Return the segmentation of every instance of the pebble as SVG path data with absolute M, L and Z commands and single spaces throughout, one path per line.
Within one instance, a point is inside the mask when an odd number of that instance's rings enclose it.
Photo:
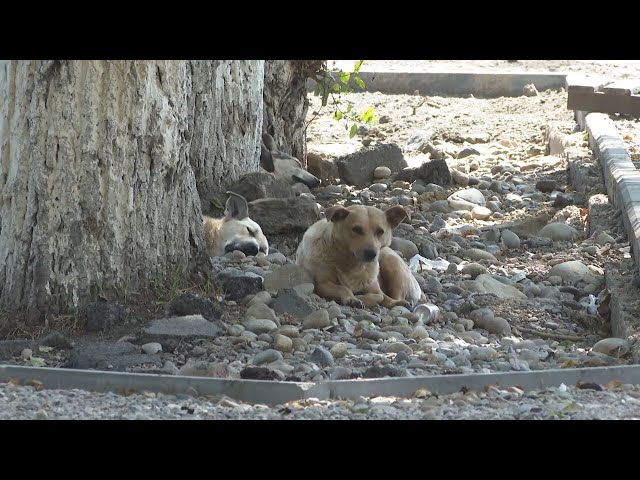
M 342 358 L 346 355 L 347 351 L 347 344 L 343 342 L 338 342 L 330 348 L 330 352 L 334 359 L 338 359 Z
M 243 324 L 244 328 L 249 331 L 256 334 L 265 333 L 269 332 L 278 328 L 277 324 L 273 321 L 268 319 L 259 319 L 251 318 L 244 321 Z
M 326 309 L 320 309 L 308 315 L 302 322 L 302 327 L 305 329 L 319 329 L 327 327 L 331 324 L 329 314 Z
M 284 352 L 291 352 L 293 349 L 293 342 L 291 338 L 282 334 L 276 334 L 274 338 L 274 348 L 279 351 Z
M 391 171 L 388 167 L 384 166 L 380 166 L 375 168 L 374 173 L 374 178 L 378 179 L 382 179 L 390 177 L 392 172 Z
M 515 249 L 519 248 L 521 243 L 520 238 L 510 230 L 506 229 L 501 232 L 501 236 L 500 238 L 504 246 L 509 249 Z
M 253 365 L 261 365 L 265 363 L 269 363 L 274 362 L 279 360 L 283 360 L 282 353 L 274 349 L 267 349 L 255 355 L 252 361 Z
M 324 348 L 320 346 L 316 346 L 310 357 L 310 360 L 319 364 L 322 368 L 334 366 L 334 359 L 331 353 Z
M 393 342 L 391 343 L 383 344 L 383 351 L 386 353 L 395 353 L 404 352 L 408 354 L 413 353 L 413 350 L 409 346 L 402 342 Z

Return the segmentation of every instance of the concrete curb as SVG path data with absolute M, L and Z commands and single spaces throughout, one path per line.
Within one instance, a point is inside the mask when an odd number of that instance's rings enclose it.
M 640 173 L 631 160 L 624 142 L 620 136 L 613 122 L 606 114 L 596 113 L 590 113 L 585 116 L 585 124 L 589 137 L 589 143 L 602 165 L 605 185 L 610 201 L 621 211 L 624 224 L 635 257 L 636 267 L 640 267 Z
M 314 383 L 280 382 L 252 380 L 238 380 L 198 377 L 99 371 L 95 370 L 64 369 L 37 367 L 27 367 L 8 365 L 0 365 L 0 382 L 6 382 L 10 380 L 25 381 L 35 380 L 43 383 L 44 388 L 57 389 L 79 389 L 91 391 L 124 393 L 144 391 L 160 392 L 166 394 L 225 395 L 244 402 L 278 404 L 293 400 L 308 398 L 307 391 L 314 388 L 314 396 L 323 393 Z M 328 396 L 328 392 L 323 395 Z
M 419 389 L 428 389 L 431 393 L 439 395 L 457 392 L 464 388 L 475 390 L 491 385 L 497 385 L 502 387 L 517 386 L 525 390 L 539 389 L 562 384 L 574 385 L 578 382 L 591 382 L 603 385 L 613 380 L 636 384 L 640 383 L 640 365 L 605 367 L 558 369 L 521 372 L 505 372 L 485 374 L 450 375 L 354 380 L 343 380 L 314 383 L 279 382 L 248 380 L 232 380 L 202 377 L 189 377 L 66 369 L 45 368 L 2 365 L 0 369 L 0 382 L 17 381 L 21 383 L 32 381 L 42 382 L 43 388 L 58 389 L 79 389 L 101 392 L 111 391 L 121 394 L 144 391 L 160 392 L 170 394 L 211 395 L 224 395 L 244 402 L 276 405 L 290 401 L 311 398 L 323 399 L 386 396 L 411 396 Z
M 609 201 L 620 211 L 624 226 L 634 256 L 636 273 L 640 268 L 640 173 L 631 160 L 625 144 L 614 123 L 607 114 L 576 111 L 576 118 L 580 126 L 589 133 L 589 144 L 600 161 L 605 185 Z M 636 298 L 630 298 L 633 294 L 624 288 L 632 279 L 631 273 L 633 269 L 629 260 L 629 271 L 625 268 L 605 268 L 606 287 L 611 291 L 610 318 L 612 335 L 622 338 L 637 334 L 638 328 Z M 640 353 L 634 348 L 633 361 L 637 360 Z
M 464 388 L 471 390 L 478 390 L 490 385 L 496 385 L 502 387 L 517 386 L 525 390 L 540 389 L 563 384 L 568 385 L 575 385 L 579 382 L 591 382 L 604 385 L 612 380 L 619 380 L 625 383 L 640 383 L 640 366 L 630 366 L 581 368 L 555 369 L 521 372 L 505 372 L 484 374 L 442 375 L 425 377 L 376 379 L 352 381 L 347 380 L 326 382 L 332 398 L 356 398 L 360 396 L 411 396 L 419 389 L 424 388 L 434 394 L 441 395 L 457 392 Z
M 524 85 L 534 84 L 538 91 L 564 88 L 566 84 L 566 74 L 546 73 L 480 73 L 440 72 L 370 72 L 364 71 L 359 74 L 365 84 L 365 91 L 372 92 L 377 91 L 388 94 L 412 94 L 417 90 L 422 95 L 441 95 L 464 96 L 471 94 L 477 97 L 492 98 L 504 96 L 513 97 L 523 95 Z M 310 92 L 314 90 L 316 83 L 310 79 L 307 85 Z M 354 91 L 360 90 L 353 84 Z

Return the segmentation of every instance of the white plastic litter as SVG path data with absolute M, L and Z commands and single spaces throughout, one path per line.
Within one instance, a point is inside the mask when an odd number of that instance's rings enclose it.
M 586 309 L 587 313 L 591 315 L 595 315 L 599 312 L 597 312 L 596 297 L 592 294 L 591 293 L 588 297 L 584 297 L 584 298 L 580 300 L 579 305 Z
M 416 253 L 409 261 L 409 266 L 412 271 L 416 272 L 421 270 L 426 267 L 426 268 L 438 271 L 446 271 L 450 264 L 451 263 L 443 259 L 431 260 L 426 258 Z

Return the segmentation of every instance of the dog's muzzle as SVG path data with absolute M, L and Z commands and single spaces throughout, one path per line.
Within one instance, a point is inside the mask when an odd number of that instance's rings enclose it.
M 376 259 L 377 255 L 377 251 L 373 249 L 367 249 L 362 252 L 363 258 L 365 261 L 370 262 Z
M 294 182 L 299 182 L 304 184 L 310 188 L 316 188 L 321 184 L 321 180 L 316 177 L 310 173 L 303 170 L 300 170 L 291 176 Z
M 259 249 L 258 245 L 254 242 L 233 242 L 225 245 L 225 253 L 232 252 L 238 250 L 242 252 L 248 256 L 254 256 L 258 253 Z

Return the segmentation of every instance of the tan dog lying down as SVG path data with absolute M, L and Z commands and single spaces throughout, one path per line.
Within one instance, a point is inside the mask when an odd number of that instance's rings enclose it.
M 248 211 L 248 205 L 245 198 L 233 192 L 227 191 L 228 197 L 225 207 L 225 217 L 219 218 L 203 217 L 203 225 L 206 248 L 210 256 L 222 256 L 228 252 L 239 250 L 248 255 L 256 255 L 259 251 L 268 254 L 269 246 L 260 226 L 256 222 L 249 218 Z
M 407 265 L 399 255 L 389 247 L 392 237 L 392 231 L 408 214 L 402 206 L 394 206 L 383 212 L 376 207 L 354 206 L 347 207 L 335 206 L 328 208 L 325 213 L 325 218 L 312 225 L 305 233 L 297 251 L 297 264 L 302 266 L 313 276 L 316 294 L 327 299 L 332 299 L 344 305 L 362 308 L 382 305 L 389 308 L 399 305 L 405 306 L 418 302 L 422 296 L 420 286 Z

